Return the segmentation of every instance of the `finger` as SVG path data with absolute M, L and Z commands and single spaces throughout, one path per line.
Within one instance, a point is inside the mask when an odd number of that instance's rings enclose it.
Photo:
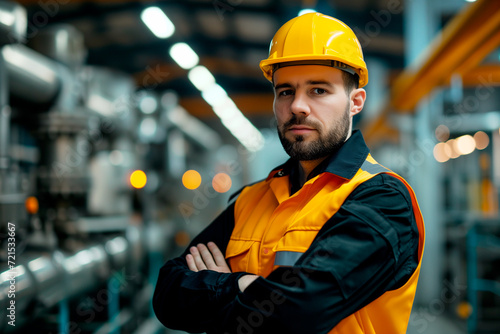
M 190 251 L 194 259 L 195 264 L 198 270 L 206 270 L 207 268 L 200 254 L 200 253 L 196 246 L 195 248 L 194 246 L 190 248 Z
M 216 265 L 219 266 L 223 266 L 227 265 L 224 256 L 217 246 L 214 242 L 208 242 L 207 245 L 212 255 Z
M 186 257 L 186 261 L 189 269 L 196 272 L 198 271 L 198 267 L 197 269 L 193 256 L 191 254 L 187 254 Z
M 200 253 L 204 263 L 208 269 L 212 270 L 216 269 L 216 265 L 213 258 L 212 254 L 207 247 L 203 244 L 199 244 L 198 243 L 197 248 Z

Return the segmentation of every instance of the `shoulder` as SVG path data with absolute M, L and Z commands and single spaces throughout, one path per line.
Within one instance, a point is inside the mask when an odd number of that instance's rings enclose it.
M 366 181 L 359 185 L 350 195 L 347 200 L 368 201 L 382 205 L 385 203 L 390 206 L 395 202 L 406 203 L 406 209 L 411 211 L 412 207 L 412 202 L 409 190 L 405 184 L 399 179 L 388 173 L 381 173 Z
M 414 239 L 418 239 L 418 232 L 415 215 L 409 190 L 406 186 L 399 178 L 387 173 L 381 173 L 359 185 L 346 200 L 339 211 L 340 215 L 337 219 L 344 217 L 355 217 L 359 224 L 368 226 L 374 231 L 387 240 L 394 250 L 396 257 L 402 252 L 401 247 L 405 248 L 409 244 L 414 244 Z

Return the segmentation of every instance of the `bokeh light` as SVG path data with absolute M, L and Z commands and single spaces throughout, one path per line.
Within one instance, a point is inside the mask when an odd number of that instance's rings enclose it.
M 474 138 L 470 135 L 464 135 L 462 136 L 457 138 L 455 143 L 457 151 L 460 155 L 466 155 L 471 153 L 475 150 L 476 144 Z
M 447 151 L 451 153 L 449 154 L 451 159 L 455 159 L 459 157 L 460 155 L 459 151 L 458 153 L 458 149 L 456 146 L 456 141 L 455 139 L 451 139 L 446 142 L 447 148 L 448 146 Z
M 31 214 L 35 214 L 38 212 L 39 208 L 39 203 L 36 197 L 32 196 L 29 196 L 25 201 L 25 207 L 28 213 Z
M 440 125 L 436 128 L 435 132 L 435 136 L 438 141 L 442 141 L 443 142 L 449 139 L 450 135 L 450 131 L 448 127 L 444 125 Z
M 442 163 L 448 161 L 450 158 L 450 151 L 446 144 L 444 143 L 439 143 L 435 145 L 433 152 L 435 158 L 438 162 Z
M 182 178 L 182 182 L 184 186 L 188 189 L 193 190 L 199 187 L 201 184 L 202 179 L 200 173 L 195 170 L 188 170 L 183 174 Z
M 147 177 L 145 173 L 141 170 L 135 170 L 130 176 L 130 183 L 134 188 L 139 189 L 143 188 L 146 185 L 147 181 Z
M 481 150 L 485 149 L 489 144 L 490 139 L 489 138 L 488 134 L 482 131 L 479 131 L 474 134 L 474 138 L 476 143 L 476 149 Z
M 212 185 L 215 191 L 219 192 L 220 193 L 224 193 L 230 190 L 232 183 L 231 177 L 228 174 L 224 173 L 218 173 L 213 177 L 212 181 Z

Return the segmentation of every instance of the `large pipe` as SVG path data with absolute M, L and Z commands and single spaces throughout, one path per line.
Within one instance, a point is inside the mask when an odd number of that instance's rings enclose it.
M 2 52 L 4 58 L 10 86 L 10 92 L 17 97 L 30 102 L 41 104 L 46 104 L 55 100 L 61 88 L 61 77 L 59 64 L 21 44 L 7 45 L 3 47 Z
M 28 252 L 23 253 L 23 259 L 12 269 L 7 268 L 5 263 L 0 269 L 0 329 L 1 334 L 7 327 L 6 322 L 7 316 L 6 312 L 11 300 L 15 300 L 16 325 L 22 326 L 30 317 L 30 309 L 35 303 L 42 308 L 50 308 L 62 301 L 85 293 L 98 286 L 111 277 L 115 271 L 120 271 L 125 267 L 135 270 L 143 261 L 144 247 L 142 239 L 142 230 L 136 227 L 129 226 L 125 235 L 112 237 L 99 244 L 89 246 L 72 254 L 56 251 L 51 254 L 32 253 Z M 15 296 L 9 297 L 9 290 L 15 291 Z M 15 288 L 10 286 L 15 282 Z
M 18 4 L 8 1 L 0 1 L 0 46 L 5 45 L 1 50 L 0 58 L 4 58 L 3 64 L 0 63 L 0 85 L 2 85 L 2 89 L 0 89 L 0 107 L 5 105 L 6 98 L 5 94 L 10 91 L 4 88 L 8 81 L 11 93 L 15 96 L 34 103 L 49 103 L 55 99 L 60 89 L 61 76 L 59 72 L 57 63 L 19 43 L 25 40 L 27 28 L 27 17 L 26 10 Z

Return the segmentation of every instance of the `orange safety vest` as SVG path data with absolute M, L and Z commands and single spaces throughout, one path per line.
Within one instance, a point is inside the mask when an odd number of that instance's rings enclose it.
M 402 334 L 406 332 L 418 280 L 424 246 L 424 228 L 423 219 L 413 190 L 403 178 L 377 163 L 369 154 L 364 163 L 352 179 L 348 180 L 329 173 L 322 173 L 307 181 L 301 190 L 290 196 L 289 189 L 289 177 L 272 177 L 280 171 L 273 171 L 266 180 L 245 188 L 241 193 L 235 203 L 235 225 L 226 250 L 226 256 L 234 272 L 243 271 L 266 277 L 281 264 L 279 260 L 290 254 L 302 254 L 307 250 L 321 228 L 339 209 L 349 195 L 362 183 L 381 173 L 386 173 L 400 179 L 408 189 L 412 199 L 413 209 L 419 232 L 418 266 L 406 284 L 395 290 L 388 291 L 367 305 L 344 319 L 328 333 L 353 334 L 359 333 L 370 334 Z

